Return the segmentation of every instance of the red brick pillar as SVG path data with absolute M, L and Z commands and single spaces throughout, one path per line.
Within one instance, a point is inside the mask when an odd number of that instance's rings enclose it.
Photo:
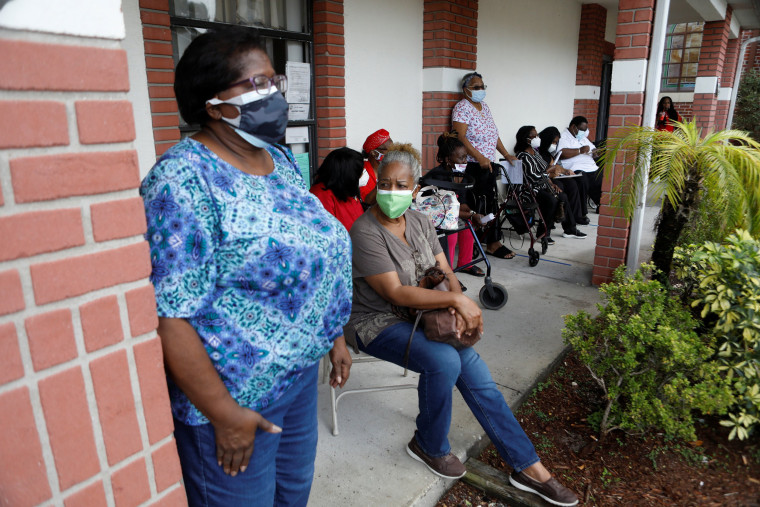
M 699 60 L 698 71 L 694 90 L 693 113 L 698 125 L 703 128 L 712 130 L 724 128 L 727 110 L 727 104 L 722 124 L 717 123 L 720 79 L 723 71 L 728 44 L 732 14 L 731 6 L 729 6 L 724 20 L 708 22 L 704 25 L 703 37 Z
M 156 156 L 161 155 L 180 140 L 178 109 L 173 90 L 174 76 L 174 66 L 168 0 L 139 0 L 141 20 L 143 25 L 143 33 L 146 65 Z
M 619 0 L 618 20 L 610 102 L 609 137 L 614 137 L 616 130 L 626 125 L 641 125 L 642 121 L 645 85 L 654 13 L 655 0 Z M 629 231 L 629 222 L 624 217 L 621 210 L 610 206 L 610 193 L 633 168 L 617 161 L 611 168 L 606 170 L 603 186 L 602 204 L 598 230 L 592 278 L 593 285 L 610 281 L 614 269 L 625 262 L 627 251 Z
M 135 137 L 126 52 L 113 43 L 92 38 L 64 44 L 0 39 L 0 112 L 7 126 L 0 139 L 0 320 L 0 503 L 17 506 L 45 504 L 73 506 L 98 505 L 139 505 L 150 501 L 170 505 L 186 505 L 165 380 L 153 289 L 148 280 L 151 269 L 148 247 L 142 236 L 146 229 L 143 205 L 137 190 L 140 183 L 137 153 L 130 146 Z
M 716 110 L 716 118 L 715 125 L 717 129 L 730 128 L 727 124 L 727 120 L 731 97 L 734 85 L 739 85 L 735 81 L 736 68 L 740 46 L 740 42 L 738 38 L 728 40 L 723 71 L 719 83 L 719 87 L 718 100 Z
M 313 6 L 314 53 L 315 57 L 314 65 L 318 150 L 319 164 L 331 150 L 346 146 L 345 91 L 345 64 L 344 11 L 343 0 L 314 0 Z
M 582 7 L 578 46 L 578 59 L 576 73 L 574 115 L 580 115 L 587 118 L 589 127 L 589 139 L 595 139 L 596 133 L 596 125 L 599 108 L 600 87 L 602 76 L 603 59 L 606 48 L 605 33 L 606 27 L 607 9 L 598 4 L 584 4 Z
M 477 21 L 478 7 L 477 0 L 424 0 L 423 65 L 423 78 L 422 165 L 424 171 L 436 166 L 437 138 L 443 132 L 451 129 L 451 112 L 454 106 L 461 98 L 459 83 L 462 76 L 468 72 L 475 70 L 477 57 Z

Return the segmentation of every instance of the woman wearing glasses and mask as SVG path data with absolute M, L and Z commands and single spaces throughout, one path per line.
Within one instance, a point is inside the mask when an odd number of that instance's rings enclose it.
M 159 324 L 177 443 L 189 505 L 306 505 L 313 477 L 317 438 L 317 384 L 319 359 L 328 352 L 333 365 L 330 384 L 343 386 L 348 377 L 351 359 L 345 346 L 342 329 L 350 314 L 352 290 L 350 241 L 346 230 L 308 191 L 290 151 L 278 146 L 287 125 L 286 78 L 276 74 L 260 40 L 246 29 L 234 28 L 200 34 L 188 47 L 177 66 L 174 88 L 181 115 L 190 124 L 200 124 L 200 131 L 165 152 L 140 186 L 146 212 Z
M 506 159 L 512 162 L 518 159 L 508 153 L 499 137 L 499 133 L 488 106 L 485 102 L 486 88 L 481 75 L 475 71 L 464 76 L 462 80 L 463 99 L 456 104 L 452 112 L 453 128 L 466 148 L 468 164 L 466 169 L 475 179 L 474 193 L 477 197 L 476 210 L 481 214 L 496 213 L 498 209 L 496 179 L 499 175 L 499 168 L 493 161 L 497 151 Z M 501 232 L 497 227 L 486 228 L 486 252 L 490 255 L 505 259 L 512 259 L 516 254 L 501 243 Z

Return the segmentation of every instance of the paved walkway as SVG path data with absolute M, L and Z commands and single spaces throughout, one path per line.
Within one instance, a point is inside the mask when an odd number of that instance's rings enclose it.
M 561 228 L 555 230 L 555 243 L 535 267 L 529 268 L 527 254 L 529 244 L 515 237 L 510 245 L 519 255 L 510 261 L 489 258 L 492 262 L 492 278 L 508 288 L 509 295 L 508 305 L 497 311 L 484 310 L 485 335 L 475 347 L 488 364 L 509 405 L 515 407 L 565 350 L 560 332 L 563 327 L 563 315 L 583 309 L 593 311 L 598 300 L 598 290 L 590 284 L 598 215 L 591 214 L 591 225 L 580 228 L 589 235 L 583 240 L 561 238 Z M 406 454 L 405 447 L 414 432 L 414 420 L 417 414 L 417 394 L 415 389 L 350 395 L 341 400 L 339 408 L 340 435 L 332 436 L 329 386 L 325 384 L 319 388 L 319 443 L 314 482 L 309 505 L 314 506 L 432 506 L 452 483 L 437 477 Z M 468 455 L 476 455 L 487 442 L 485 434 L 459 395 L 455 394 L 453 415 L 449 438 L 454 453 L 464 461 Z M 350 387 L 411 382 L 401 376 L 401 368 L 386 363 L 356 364 L 349 381 Z M 657 209 L 648 207 L 641 258 L 645 259 L 653 237 L 652 226 Z M 483 279 L 460 274 L 462 282 L 469 288 L 467 294 L 475 300 Z M 411 381 L 416 382 L 416 374 L 411 374 Z

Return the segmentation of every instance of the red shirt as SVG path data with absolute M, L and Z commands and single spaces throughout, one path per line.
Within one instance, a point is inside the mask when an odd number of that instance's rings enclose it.
M 377 177 L 369 161 L 364 161 L 364 168 L 369 175 L 369 180 L 367 184 L 359 189 L 362 200 L 366 200 L 367 195 L 371 192 L 376 188 Z
M 671 120 L 667 113 L 661 113 L 663 112 L 657 114 L 656 125 L 656 130 L 664 131 L 673 132 L 675 127 L 671 122 Z M 679 122 L 683 122 L 682 118 L 679 113 L 677 120 Z
M 338 219 L 343 225 L 349 231 L 354 222 L 364 211 L 360 201 L 356 198 L 351 198 L 347 201 L 342 201 L 338 200 L 331 190 L 327 190 L 321 183 L 317 183 L 310 188 L 310 192 L 314 194 L 320 201 L 323 205 L 325 209 Z

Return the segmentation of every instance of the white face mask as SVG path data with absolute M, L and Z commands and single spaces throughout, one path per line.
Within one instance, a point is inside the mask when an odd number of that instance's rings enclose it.
M 549 152 L 550 154 L 554 154 L 557 150 L 557 144 L 551 144 L 549 148 Z
M 456 172 L 464 172 L 466 168 L 467 164 L 454 164 L 454 169 L 452 169 Z
M 364 169 L 362 174 L 359 180 L 359 187 L 361 187 L 366 186 L 369 181 L 370 178 L 368 173 L 366 169 Z
M 537 149 L 539 148 L 541 143 L 541 139 L 538 137 L 536 137 L 530 140 L 530 144 L 533 149 Z
M 581 141 L 587 137 L 589 132 L 588 133 L 588 129 L 586 130 L 579 130 L 577 134 L 576 135 L 576 139 L 579 141 Z

